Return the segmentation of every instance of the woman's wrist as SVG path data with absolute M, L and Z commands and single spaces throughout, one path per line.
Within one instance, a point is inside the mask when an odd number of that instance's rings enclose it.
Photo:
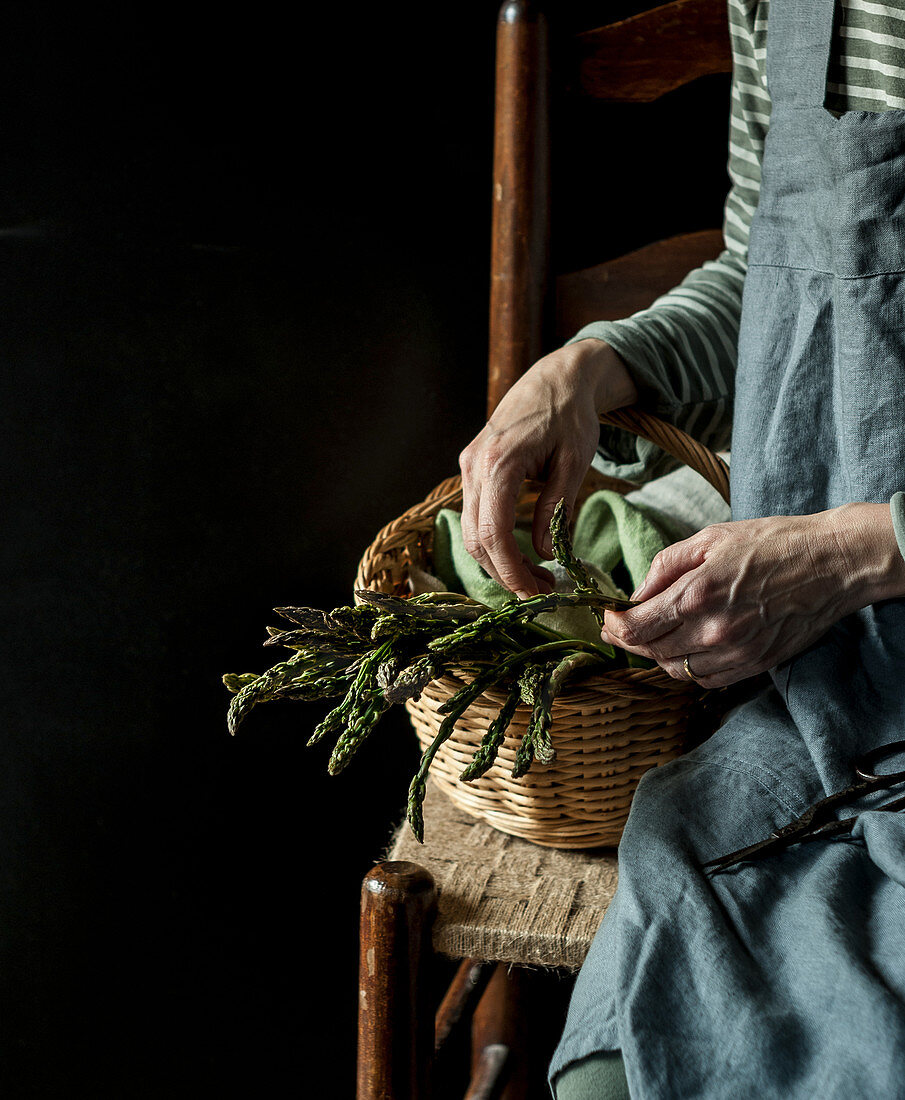
M 589 381 L 593 389 L 595 408 L 599 414 L 634 404 L 638 397 L 637 388 L 624 362 L 612 347 L 604 341 L 594 338 L 587 338 L 567 346 L 574 355 L 577 368 Z
M 856 607 L 861 607 L 884 600 L 905 596 L 905 560 L 896 537 L 889 504 L 851 503 L 831 510 L 824 514 L 828 519 L 841 547 L 846 571 L 844 582 L 849 589 Z

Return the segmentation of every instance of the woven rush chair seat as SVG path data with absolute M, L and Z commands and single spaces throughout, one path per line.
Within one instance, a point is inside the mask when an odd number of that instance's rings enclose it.
M 386 860 L 416 863 L 430 872 L 437 886 L 437 910 L 432 927 L 433 951 L 454 958 L 477 958 L 490 961 L 578 970 L 617 887 L 617 864 L 615 850 L 575 851 L 543 847 L 504 833 L 458 808 L 431 780 L 424 805 L 425 843 L 420 845 L 405 822 L 398 830 L 386 854 Z

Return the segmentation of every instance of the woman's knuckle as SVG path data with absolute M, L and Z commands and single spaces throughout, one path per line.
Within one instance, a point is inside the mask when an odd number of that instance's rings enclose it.
M 733 529 L 731 523 L 719 522 L 707 526 L 700 531 L 697 536 L 702 542 L 708 545 L 715 545 L 725 540 L 733 535 Z
M 706 623 L 701 633 L 701 643 L 704 648 L 715 648 L 727 645 L 732 639 L 733 625 L 723 620 L 711 620 Z
M 485 551 L 483 546 L 479 539 L 472 535 L 463 537 L 463 544 L 467 553 L 474 558 L 485 556 Z
M 698 577 L 692 577 L 684 586 L 677 599 L 678 611 L 683 617 L 700 615 L 709 603 L 709 591 L 707 583 Z
M 722 644 L 741 647 L 748 637 L 748 632 L 745 624 L 740 618 L 731 618 L 726 620 L 721 624 Z
M 487 521 L 482 521 L 478 523 L 477 532 L 477 537 L 482 547 L 489 550 L 499 545 L 502 540 L 502 534 L 496 525 Z
M 665 556 L 662 550 L 656 554 L 652 560 L 647 574 L 648 579 L 656 577 L 662 573 L 668 571 L 669 565 L 669 559 Z
M 519 577 L 511 568 L 504 565 L 498 569 L 498 575 L 500 583 L 506 588 L 513 592 L 519 582 Z
M 507 456 L 506 451 L 499 443 L 494 442 L 490 442 L 483 447 L 477 464 L 481 470 L 485 475 L 489 475 L 499 470 L 504 463 Z
M 574 477 L 579 474 L 583 474 L 586 468 L 586 464 L 583 460 L 583 456 L 578 453 L 574 448 L 562 448 L 557 456 L 557 466 L 564 477 L 569 478 Z

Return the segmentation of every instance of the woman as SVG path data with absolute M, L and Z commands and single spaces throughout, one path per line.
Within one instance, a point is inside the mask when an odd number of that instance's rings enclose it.
M 556 499 L 571 501 L 600 441 L 596 465 L 610 473 L 648 477 L 658 471 L 649 450 L 616 432 L 599 436 L 596 414 L 641 399 L 712 446 L 725 446 L 731 425 L 733 518 L 662 552 L 638 593 L 643 606 L 607 617 L 604 638 L 658 662 L 671 675 L 719 688 L 769 669 L 772 683 L 695 752 L 646 776 L 639 787 L 620 849 L 620 887 L 583 968 L 550 1073 L 558 1099 L 627 1095 L 634 1097 L 896 1097 L 905 1095 L 905 816 L 862 810 L 850 840 L 802 845 L 710 878 L 700 864 L 763 838 L 821 797 L 849 785 L 856 756 L 905 735 L 905 460 L 905 14 L 868 0 L 783 0 L 764 2 L 729 0 L 735 62 L 725 253 L 635 319 L 583 329 L 570 344 L 537 363 L 506 396 L 483 431 L 463 453 L 463 534 L 470 552 L 495 577 L 522 597 L 548 588 L 549 574 L 521 558 L 511 534 L 515 491 L 525 475 L 547 479 L 535 516 L 534 546 L 549 559 L 545 533 Z

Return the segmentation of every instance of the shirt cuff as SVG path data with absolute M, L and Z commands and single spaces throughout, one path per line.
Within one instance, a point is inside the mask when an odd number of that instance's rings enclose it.
M 905 558 L 905 492 L 898 491 L 894 494 L 890 501 L 890 508 L 893 526 L 898 545 L 901 553 Z
M 676 466 L 676 462 L 653 444 L 624 429 L 601 424 L 599 443 L 592 465 L 602 474 L 639 485 L 667 473 Z M 661 401 L 656 377 L 632 353 L 632 341 L 625 336 L 619 322 L 592 322 L 567 341 L 567 345 L 587 339 L 594 339 L 607 342 L 621 358 L 638 391 L 638 405 L 670 420 Z
M 650 359 L 624 322 L 597 321 L 587 325 L 568 341 L 567 345 L 587 339 L 606 341 L 622 360 L 637 389 L 637 405 L 666 422 L 683 430 L 712 450 L 727 448 L 732 415 L 732 398 L 729 394 L 682 402 L 670 390 L 667 365 Z M 681 464 L 657 446 L 626 430 L 608 425 L 601 425 L 598 447 L 592 465 L 604 475 L 641 485 L 665 475 Z

